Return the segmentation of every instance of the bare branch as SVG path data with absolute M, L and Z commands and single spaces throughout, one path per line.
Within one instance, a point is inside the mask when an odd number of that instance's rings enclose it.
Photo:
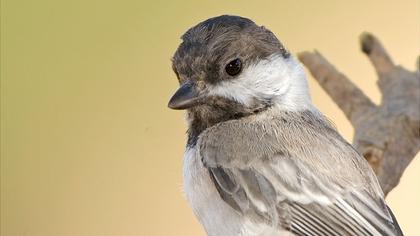
M 302 63 L 306 66 L 314 77 L 328 94 L 344 112 L 346 116 L 352 123 L 357 122 L 356 119 L 362 115 L 368 113 L 376 107 L 367 96 L 344 75 L 338 71 L 318 52 L 310 53 L 312 52 L 303 52 L 298 55 L 298 57 Z
M 371 34 L 367 32 L 364 32 L 360 37 L 360 42 L 362 51 L 368 56 L 374 67 L 378 75 L 381 77 L 381 75 L 388 73 L 394 68 L 394 64 L 392 60 L 380 42 L 376 37 Z
M 361 37 L 361 48 L 368 56 L 376 70 L 379 77 L 378 84 L 382 93 L 382 100 L 380 106 L 375 106 L 366 95 L 345 76 L 339 72 L 319 53 L 304 52 L 298 55 L 299 59 L 309 70 L 322 87 L 343 111 L 355 128 L 355 135 L 353 141 L 354 146 L 367 160 L 375 172 L 385 194 L 389 193 L 398 183 L 404 171 L 420 149 L 420 58 L 418 64 L 419 69 L 415 72 L 409 71 L 400 66 L 395 66 L 387 53 L 378 40 L 372 34 L 364 33 Z

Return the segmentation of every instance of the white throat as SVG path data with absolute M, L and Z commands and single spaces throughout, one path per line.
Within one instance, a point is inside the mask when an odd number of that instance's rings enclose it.
M 251 108 L 256 102 L 269 101 L 278 108 L 284 110 L 296 110 L 313 109 L 306 78 L 303 68 L 299 62 L 292 56 L 285 58 L 280 55 L 275 54 L 265 59 L 259 61 L 255 64 L 247 66 L 238 77 L 233 79 L 224 81 L 216 85 L 209 88 L 209 94 L 226 97 L 233 99 Z

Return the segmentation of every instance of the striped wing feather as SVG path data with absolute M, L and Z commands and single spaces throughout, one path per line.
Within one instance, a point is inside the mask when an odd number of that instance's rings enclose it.
M 403 235 L 398 227 L 394 225 L 393 220 L 384 201 L 380 199 L 374 199 L 369 192 L 362 189 L 358 189 L 342 186 L 317 173 L 312 172 L 309 168 L 301 163 L 297 163 L 289 158 L 281 157 L 275 159 L 276 161 L 263 161 L 254 163 L 248 168 L 219 167 L 209 168 L 209 172 L 222 199 L 239 213 L 257 222 L 263 222 L 274 227 L 279 227 L 290 231 L 296 235 L 334 236 L 349 235 Z

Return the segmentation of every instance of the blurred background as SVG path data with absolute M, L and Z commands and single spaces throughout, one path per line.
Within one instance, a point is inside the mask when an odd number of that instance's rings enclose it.
M 1 0 L 1 236 L 26 236 L 197 235 L 206 235 L 185 202 L 182 190 L 182 164 L 186 129 L 183 112 L 169 110 L 166 103 L 178 85 L 171 68 L 170 58 L 180 42 L 180 36 L 190 27 L 210 17 L 228 13 L 248 17 L 272 30 L 292 52 L 317 49 L 351 79 L 377 103 L 381 100 L 376 84 L 376 75 L 367 58 L 359 51 L 358 36 L 364 31 L 370 31 L 379 38 L 397 63 L 414 71 L 416 58 L 420 53 L 420 3 L 416 0 L 386 1 L 313 1 L 293 0 L 271 1 L 161 1 L 122 0 L 118 1 L 78 0 Z M 420 215 L 420 160 L 418 156 L 407 169 L 399 186 L 390 193 L 387 199 L 406 235 L 420 235 L 419 221 Z M 333 120 L 346 139 L 351 141 L 353 133 L 352 127 L 342 113 L 310 76 L 310 87 L 314 102 L 320 110 Z

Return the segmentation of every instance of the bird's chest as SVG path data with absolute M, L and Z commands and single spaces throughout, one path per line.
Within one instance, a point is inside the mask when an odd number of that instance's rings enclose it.
M 240 235 L 241 227 L 241 218 L 233 209 L 222 200 L 210 177 L 207 169 L 202 164 L 198 151 L 194 148 L 190 148 L 185 152 L 183 169 L 184 179 L 184 189 L 187 200 L 192 209 L 209 236 L 226 235 Z

